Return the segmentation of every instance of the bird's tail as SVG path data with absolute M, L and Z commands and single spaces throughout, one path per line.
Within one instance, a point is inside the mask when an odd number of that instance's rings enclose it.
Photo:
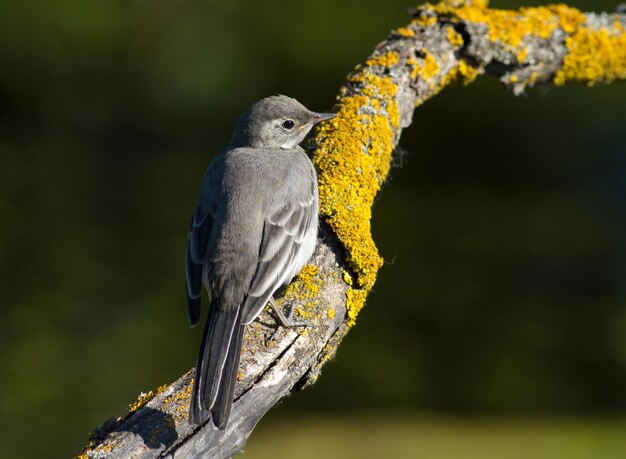
M 216 427 L 222 430 L 227 426 L 233 401 L 235 386 L 240 358 L 244 327 L 241 323 L 241 312 L 239 307 L 221 309 L 216 302 L 211 305 L 208 319 L 206 323 L 196 371 L 194 384 L 190 406 L 189 417 L 190 422 L 194 424 L 203 424 L 211 416 Z

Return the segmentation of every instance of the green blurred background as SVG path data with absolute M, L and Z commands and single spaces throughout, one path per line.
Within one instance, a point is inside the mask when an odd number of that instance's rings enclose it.
M 243 2 L 233 1 L 3 0 L 0 4 L 0 324 L 0 457 L 67 457 L 80 451 L 90 431 L 112 415 L 122 415 L 138 393 L 172 381 L 194 365 L 201 329 L 187 329 L 183 263 L 188 222 L 204 167 L 228 139 L 237 115 L 250 103 L 272 93 L 289 94 L 316 111 L 329 109 L 346 74 L 392 29 L 407 23 L 406 1 Z M 517 99 L 488 77 L 470 86 L 450 88 L 416 111 L 413 126 L 403 133 L 404 165 L 395 171 L 374 207 L 374 236 L 387 262 L 360 319 L 314 387 L 289 398 L 265 418 L 249 444 L 247 457 L 411 457 L 624 457 L 626 434 L 626 89 L 621 84 L 537 90 Z M 617 2 L 576 0 L 570 4 L 586 10 L 613 10 Z M 493 1 L 494 8 L 528 6 L 528 1 Z

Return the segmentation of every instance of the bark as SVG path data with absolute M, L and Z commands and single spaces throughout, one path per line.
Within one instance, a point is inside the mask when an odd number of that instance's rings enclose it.
M 229 425 L 224 431 L 215 430 L 212 425 L 192 426 L 187 421 L 193 369 L 173 383 L 141 396 L 124 418 L 112 418 L 94 432 L 80 458 L 230 457 L 243 450 L 246 440 L 262 416 L 283 397 L 316 381 L 324 362 L 330 360 L 361 309 L 382 262 L 370 235 L 371 204 L 388 174 L 402 130 L 410 125 L 413 109 L 453 82 L 469 83 L 482 74 L 495 75 L 516 94 L 538 84 L 594 83 L 626 79 L 626 14 L 585 14 L 563 5 L 506 11 L 487 8 L 486 1 L 449 1 L 412 10 L 413 20 L 406 26 L 393 31 L 349 77 L 340 90 L 336 110 L 339 116 L 316 131 L 309 147 L 319 175 L 322 225 L 316 251 L 311 263 L 280 297 L 278 305 L 295 310 L 295 318 L 311 322 L 307 328 L 287 329 L 278 327 L 271 315 L 265 312 L 246 330 L 236 396 Z

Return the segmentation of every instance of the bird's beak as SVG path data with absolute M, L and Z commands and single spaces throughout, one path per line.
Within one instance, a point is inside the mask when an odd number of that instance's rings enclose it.
M 323 121 L 329 120 L 334 118 L 338 115 L 334 113 L 313 113 L 311 124 L 315 125 Z

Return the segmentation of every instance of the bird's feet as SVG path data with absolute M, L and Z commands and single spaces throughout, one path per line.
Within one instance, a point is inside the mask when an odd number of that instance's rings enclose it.
M 276 302 L 272 295 L 269 300 L 269 302 L 278 322 L 280 323 L 280 325 L 287 328 L 304 327 L 311 325 L 308 321 L 293 321 L 293 309 L 291 309 L 287 315 L 283 313 L 276 303 Z

